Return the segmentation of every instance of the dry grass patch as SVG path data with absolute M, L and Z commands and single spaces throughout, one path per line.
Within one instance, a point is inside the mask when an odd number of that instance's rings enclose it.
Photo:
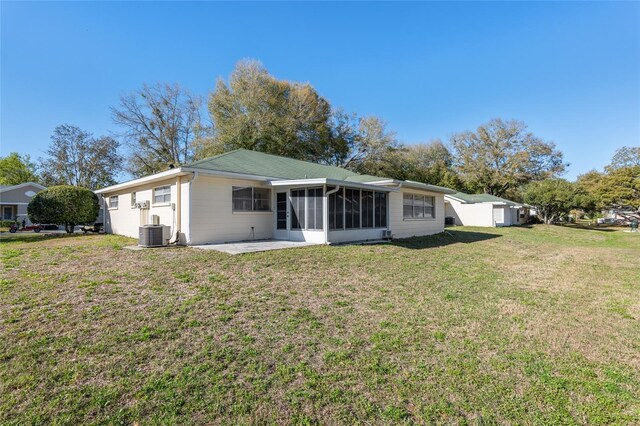
M 310 247 L 234 256 L 185 248 L 131 252 L 120 248 L 132 241 L 120 237 L 96 235 L 54 238 L 2 239 L 0 301 L 0 423 L 157 423 L 192 424 L 225 423 L 376 423 L 625 424 L 640 422 L 639 323 L 637 314 L 640 295 L 637 240 L 627 234 L 540 226 L 529 229 L 453 229 L 441 235 L 376 246 Z

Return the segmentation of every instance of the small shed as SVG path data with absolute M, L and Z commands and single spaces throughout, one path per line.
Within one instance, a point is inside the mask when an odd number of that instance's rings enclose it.
M 450 195 L 446 193 L 445 198 L 445 217 L 452 217 L 455 225 L 491 227 L 499 227 L 525 224 L 529 222 L 530 218 L 530 206 L 503 198 L 488 194 L 469 194 L 458 192 Z

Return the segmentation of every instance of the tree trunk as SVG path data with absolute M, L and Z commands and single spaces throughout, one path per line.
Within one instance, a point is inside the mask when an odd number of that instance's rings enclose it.
M 65 231 L 68 233 L 73 233 L 74 231 L 75 224 L 70 223 L 66 223 L 68 224 L 65 224 Z

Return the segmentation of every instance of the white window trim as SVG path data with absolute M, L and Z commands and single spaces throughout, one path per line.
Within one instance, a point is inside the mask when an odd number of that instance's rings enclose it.
M 152 193 L 152 205 L 156 207 L 170 206 L 172 203 L 171 198 L 172 200 L 172 194 L 171 185 L 164 185 L 153 188 Z M 156 190 L 160 189 L 162 188 L 169 188 L 169 198 L 170 198 L 168 202 L 165 201 L 161 202 L 156 202 Z M 162 194 L 165 195 L 167 194 Z
M 403 195 L 403 221 L 409 221 L 407 222 L 416 221 L 433 221 L 437 220 L 436 213 L 436 197 L 433 195 L 422 194 L 410 192 L 404 192 Z M 407 194 L 412 195 L 413 197 L 417 196 L 424 197 L 429 197 L 433 198 L 433 217 L 415 218 L 414 217 L 408 218 L 404 218 L 404 195 Z
M 119 195 L 114 195 L 116 196 L 109 196 L 108 201 L 108 210 L 118 210 L 119 208 Z M 111 206 L 111 199 L 114 198 L 117 200 L 116 205 L 115 207 Z

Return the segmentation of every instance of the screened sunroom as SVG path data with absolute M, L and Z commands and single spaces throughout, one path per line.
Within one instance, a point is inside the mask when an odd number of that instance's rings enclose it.
M 371 185 L 330 181 L 326 179 L 310 179 L 298 182 L 286 181 L 275 181 L 270 184 L 274 188 L 275 210 L 274 238 L 278 239 L 324 243 L 371 240 L 383 238 L 388 230 L 388 194 L 393 189 Z

